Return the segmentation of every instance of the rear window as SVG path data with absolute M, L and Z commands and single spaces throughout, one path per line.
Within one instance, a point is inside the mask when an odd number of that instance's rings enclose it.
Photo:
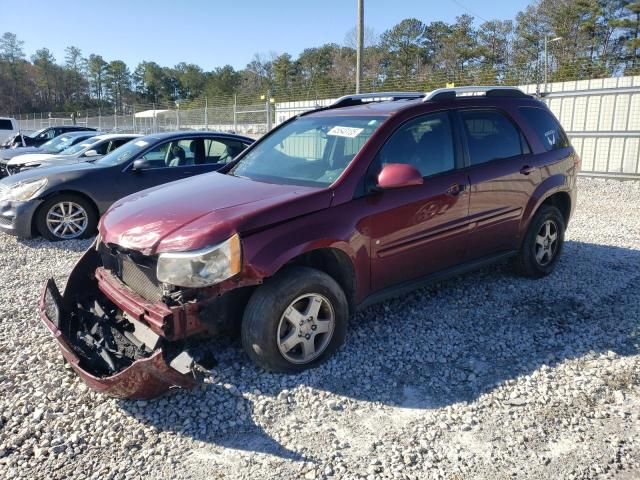
M 471 166 L 494 160 L 508 158 L 528 153 L 528 148 L 522 135 L 513 122 L 500 112 L 493 110 L 471 110 L 460 112 L 466 132 Z
M 568 147 L 570 144 L 566 135 L 558 122 L 552 114 L 546 110 L 540 108 L 530 107 L 520 107 L 520 112 L 532 128 L 545 149 L 549 151 Z
M 13 125 L 11 121 L 12 120 L 4 119 L 0 119 L 0 130 L 13 130 Z

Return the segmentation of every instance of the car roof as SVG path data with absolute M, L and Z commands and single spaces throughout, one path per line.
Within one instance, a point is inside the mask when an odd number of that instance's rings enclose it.
M 67 137 L 72 137 L 85 136 L 88 138 L 93 136 L 97 136 L 94 134 L 97 132 L 93 131 L 72 131 L 61 134 L 61 136 L 63 135 Z
M 165 132 L 150 134 L 143 137 L 144 140 L 153 141 L 168 140 L 182 138 L 188 139 L 189 138 L 196 138 L 214 136 L 222 137 L 252 142 L 256 141 L 255 140 L 245 136 L 235 134 L 213 131 L 175 131 L 173 132 Z
M 421 99 L 412 99 L 410 100 L 401 100 L 378 102 L 371 102 L 347 107 L 324 109 L 309 113 L 309 115 L 318 116 L 382 116 L 389 117 L 402 110 L 423 104 Z
M 335 108 L 322 108 L 302 114 L 304 115 L 324 117 L 345 116 L 379 116 L 390 117 L 402 111 L 418 108 L 422 110 L 421 106 L 433 106 L 433 109 L 440 109 L 443 105 L 448 109 L 466 105 L 473 106 L 480 105 L 487 106 L 503 106 L 507 104 L 514 105 L 539 105 L 542 103 L 535 98 L 527 95 L 520 97 L 498 96 L 470 95 L 460 97 L 450 100 L 430 100 L 426 101 L 421 98 L 415 99 L 406 99 L 364 102 L 360 104 Z
M 94 135 L 90 138 L 94 138 L 97 141 L 107 140 L 122 139 L 128 138 L 132 139 L 135 138 L 142 137 L 142 134 L 96 134 L 98 135 Z

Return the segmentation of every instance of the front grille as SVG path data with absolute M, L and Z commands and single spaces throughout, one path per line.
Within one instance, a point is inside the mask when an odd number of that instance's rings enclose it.
M 20 172 L 20 167 L 13 165 L 7 165 L 5 169 L 7 174 L 10 175 L 16 174 Z
M 152 302 L 156 302 L 162 300 L 162 291 L 161 284 L 156 277 L 156 260 L 151 257 L 144 256 L 136 252 L 124 252 L 120 251 L 116 248 L 110 248 L 100 243 L 99 250 L 103 263 L 104 267 L 111 271 L 126 285 L 133 291 L 147 300 Z
M 8 227 L 12 227 L 13 225 L 12 219 L 0 215 L 0 225 Z
M 3 177 L 8 175 L 7 164 L 8 163 L 0 162 L 0 177 Z

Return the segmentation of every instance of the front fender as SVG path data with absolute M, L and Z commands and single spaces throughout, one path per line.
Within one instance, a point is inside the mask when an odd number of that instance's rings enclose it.
M 334 249 L 346 255 L 352 264 L 356 285 L 355 298 L 356 302 L 364 293 L 364 288 L 369 285 L 369 240 L 367 236 L 360 234 L 356 225 L 349 221 L 349 216 L 331 215 L 331 208 L 319 216 L 308 217 L 257 233 L 243 239 L 243 254 L 247 267 L 249 276 L 261 281 L 274 275 L 290 262 L 301 255 L 319 249 Z

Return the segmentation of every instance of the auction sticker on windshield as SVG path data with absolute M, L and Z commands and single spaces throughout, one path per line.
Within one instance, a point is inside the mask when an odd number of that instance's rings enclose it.
M 358 136 L 364 129 L 363 128 L 359 128 L 340 126 L 335 126 L 326 134 L 329 135 L 338 136 L 350 138 L 354 138 Z
M 142 140 L 135 142 L 135 145 L 140 147 L 144 147 L 148 145 L 148 142 Z

